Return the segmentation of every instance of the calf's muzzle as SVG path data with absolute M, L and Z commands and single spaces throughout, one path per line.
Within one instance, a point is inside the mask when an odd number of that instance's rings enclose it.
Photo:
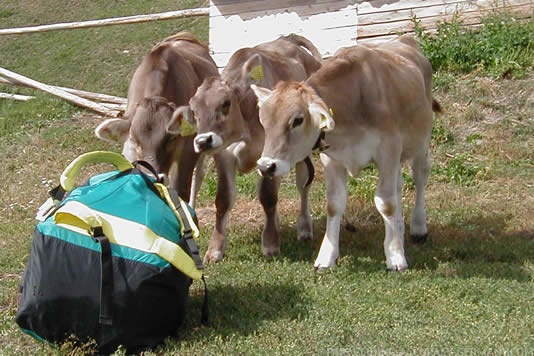
M 200 152 L 211 149 L 213 144 L 213 139 L 212 135 L 208 134 L 202 134 L 196 136 L 194 142 L 196 152 Z
M 257 168 L 259 172 L 262 176 L 266 176 L 270 177 L 274 176 L 277 167 L 275 161 L 267 158 L 260 158 L 257 162 Z

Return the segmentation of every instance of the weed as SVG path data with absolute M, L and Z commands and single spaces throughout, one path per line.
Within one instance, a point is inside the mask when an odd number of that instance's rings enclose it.
M 484 119 L 484 115 L 480 106 L 476 104 L 472 104 L 467 107 L 467 108 L 463 115 L 463 118 L 465 122 L 472 122 L 481 121 Z
M 484 138 L 483 137 L 479 132 L 471 134 L 470 135 L 466 137 L 466 142 L 469 143 L 476 143 Z
M 450 144 L 454 143 L 454 136 L 449 130 L 447 126 L 438 118 L 434 120 L 432 131 L 432 145 L 441 145 Z
M 467 153 L 460 153 L 451 157 L 445 162 L 440 162 L 433 165 L 432 174 L 435 175 L 437 181 L 456 184 L 460 186 L 469 186 L 478 182 L 478 180 L 484 178 L 485 168 L 478 163 Z
M 525 76 L 532 67 L 534 60 L 534 20 L 530 19 L 523 21 L 516 20 L 513 16 L 505 14 L 494 14 L 483 18 L 481 28 L 467 28 L 457 14 L 452 20 L 439 23 L 435 34 L 431 34 L 425 31 L 418 19 L 414 18 L 415 31 L 423 51 L 431 62 L 435 71 L 447 71 L 457 73 L 468 73 L 474 71 L 479 71 L 497 78 L 520 78 Z
M 358 176 L 353 178 L 352 177 L 348 178 L 347 182 L 348 190 L 348 194 L 357 196 L 367 202 L 373 203 L 374 199 L 374 195 L 378 178 L 378 171 L 375 166 L 368 166 L 362 170 Z

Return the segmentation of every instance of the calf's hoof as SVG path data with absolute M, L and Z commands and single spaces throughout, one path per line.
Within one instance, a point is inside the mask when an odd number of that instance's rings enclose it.
M 310 232 L 299 232 L 297 239 L 300 241 L 308 241 L 313 239 L 313 234 Z
M 336 266 L 338 261 L 338 257 L 334 258 L 332 258 L 321 260 L 317 258 L 314 264 L 314 268 L 315 272 L 324 272 Z
M 393 272 L 391 273 L 398 272 L 403 272 L 407 270 L 408 268 L 408 266 L 398 266 L 399 265 L 390 267 L 387 268 L 388 272 Z
M 411 235 L 411 239 L 413 243 L 420 244 L 422 244 L 426 242 L 427 240 L 428 234 L 414 234 L 416 235 Z
M 336 259 L 334 264 L 332 265 L 320 265 L 318 264 L 314 265 L 314 271 L 317 273 L 325 273 L 325 272 L 333 270 L 337 265 L 338 261 L 338 259 Z
M 263 247 L 263 253 L 264 257 L 272 257 L 280 254 L 280 247 Z
M 387 269 L 392 272 L 402 272 L 408 269 L 408 264 L 403 254 L 397 253 L 396 254 L 392 254 L 389 256 L 387 256 Z
M 203 261 L 204 264 L 213 263 L 215 263 L 223 260 L 224 254 L 222 251 L 218 250 L 208 250 L 205 255 Z

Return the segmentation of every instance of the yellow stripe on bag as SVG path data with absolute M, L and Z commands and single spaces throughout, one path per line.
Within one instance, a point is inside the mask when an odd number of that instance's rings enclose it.
M 157 235 L 145 225 L 108 214 L 96 211 L 77 201 L 69 201 L 55 213 L 54 220 L 56 224 L 67 228 L 71 227 L 75 231 L 83 230 L 89 235 L 92 228 L 101 227 L 105 236 L 112 242 L 116 244 L 155 254 L 167 261 L 191 278 L 197 280 L 202 277 L 202 272 L 197 269 L 193 260 L 180 246 L 175 243 Z
M 164 197 L 166 201 L 173 211 L 175 215 L 179 221 L 181 226 L 181 230 L 180 232 L 183 236 L 184 232 L 184 227 L 185 225 L 182 219 L 182 215 L 177 211 L 177 207 L 175 207 L 174 202 L 167 187 L 163 184 L 159 183 L 154 184 L 160 193 Z M 193 238 L 198 238 L 200 234 L 198 227 L 195 223 L 193 218 L 190 213 L 189 208 L 183 200 L 179 198 L 179 202 L 181 206 L 182 210 L 186 216 L 192 231 Z

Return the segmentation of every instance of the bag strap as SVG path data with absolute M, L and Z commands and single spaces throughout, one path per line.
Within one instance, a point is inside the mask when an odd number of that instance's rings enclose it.
M 112 305 L 113 295 L 113 277 L 112 258 L 110 240 L 105 236 L 101 227 L 96 227 L 91 230 L 93 239 L 99 243 L 101 247 L 101 273 L 100 296 L 100 303 L 99 324 L 112 326 L 112 311 L 113 303 Z
M 196 267 L 199 271 L 203 269 L 203 265 L 200 256 L 198 247 L 193 237 L 198 237 L 199 233 L 197 225 L 188 208 L 184 201 L 180 198 L 176 190 L 168 187 L 162 184 L 156 183 L 155 185 L 169 205 L 177 215 L 182 227 L 181 231 L 182 237 L 179 244 L 185 244 L 185 248 L 187 249 L 195 262 Z M 204 287 L 204 298 L 201 310 L 201 324 L 207 324 L 209 320 L 209 314 L 208 291 L 205 277 L 202 273 L 201 281 L 202 280 Z
M 194 232 L 191 224 L 193 224 L 198 238 L 198 228 L 191 215 L 187 207 L 187 214 L 184 208 L 183 200 L 180 199 L 178 194 L 176 190 L 172 188 L 168 188 L 168 190 L 174 206 L 177 211 L 182 218 L 181 221 L 183 224 L 182 238 L 185 242 L 190 253 L 198 269 L 202 270 L 203 266 L 202 262 L 200 258 L 199 251 L 198 247 L 193 237 Z

